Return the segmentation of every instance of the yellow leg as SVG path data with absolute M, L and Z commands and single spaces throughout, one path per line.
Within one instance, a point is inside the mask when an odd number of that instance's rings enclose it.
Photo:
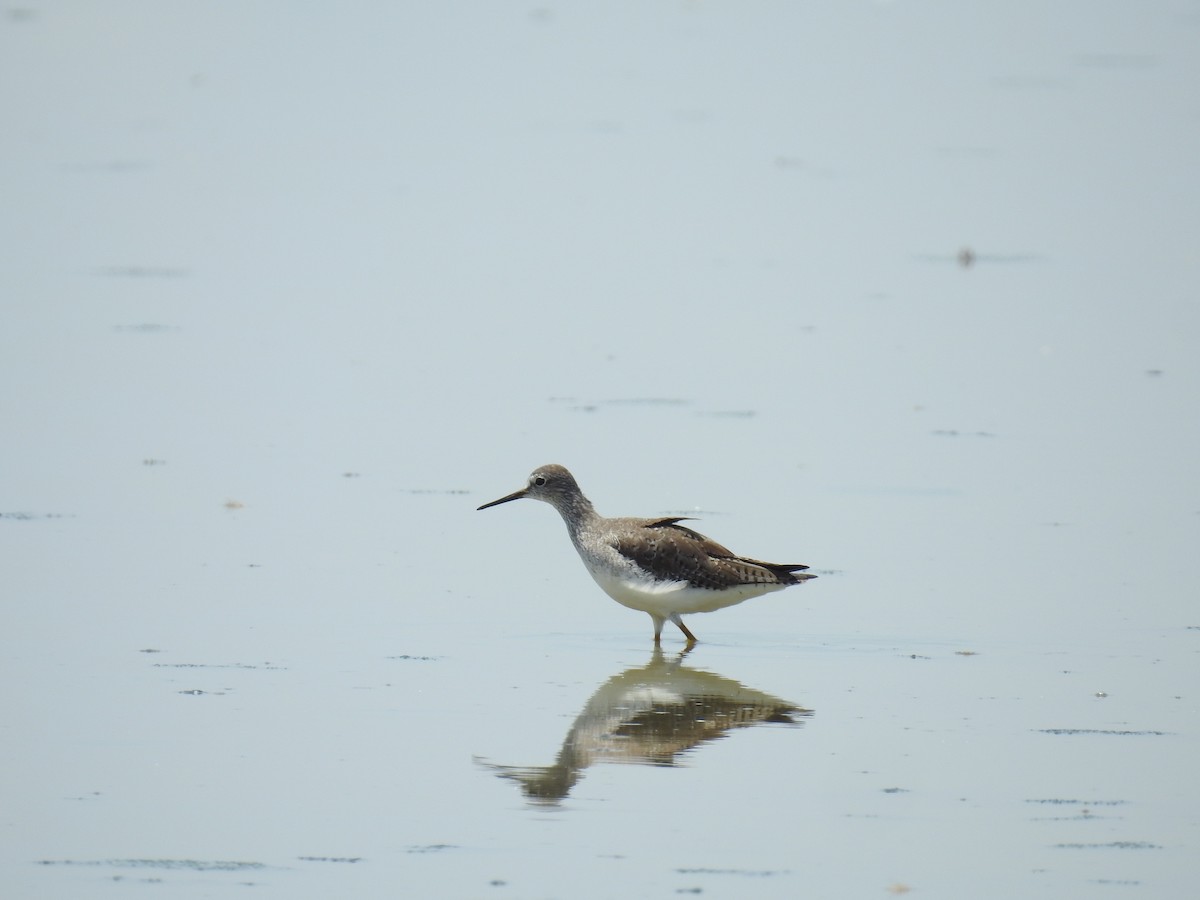
M 693 644 L 697 643 L 697 639 L 694 635 L 684 624 L 678 614 L 672 614 L 670 617 L 671 621 L 682 631 L 686 638 L 689 646 Z

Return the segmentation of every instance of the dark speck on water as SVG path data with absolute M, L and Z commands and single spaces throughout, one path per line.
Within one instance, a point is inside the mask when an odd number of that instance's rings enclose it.
M 1069 728 L 1049 728 L 1045 729 L 1034 729 L 1038 732 L 1053 735 L 1099 735 L 1122 736 L 1164 736 L 1166 732 L 1154 730 L 1127 730 L 1105 729 Z
M 703 875 L 727 875 L 760 878 L 777 876 L 787 874 L 788 870 L 753 870 L 734 868 L 697 868 L 680 868 L 675 870 L 680 874 Z
M 259 669 L 275 671 L 284 670 L 287 668 L 266 662 L 259 664 L 230 663 L 224 664 L 180 663 L 164 663 L 158 662 L 151 665 L 157 668 L 178 668 L 197 669 L 201 668 L 258 670 Z
M 177 859 L 136 859 L 70 860 L 38 860 L 38 864 L 48 866 L 88 866 L 103 867 L 173 869 L 200 871 L 237 871 L 265 869 L 266 865 L 259 862 Z
M 299 856 L 297 860 L 308 862 L 348 863 L 356 863 L 361 861 L 363 857 L 337 857 L 315 856 Z

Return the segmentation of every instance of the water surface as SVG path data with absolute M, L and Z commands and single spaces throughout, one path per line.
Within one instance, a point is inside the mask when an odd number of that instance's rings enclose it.
M 771 897 L 918 894 L 923 897 L 1189 896 L 1197 874 L 1197 683 L 1200 640 L 1192 559 L 1200 537 L 1198 269 L 1200 12 L 1193 4 L 1015 6 L 1011 4 L 672 5 L 174 6 L 124 2 L 9 9 L 0 25 L 2 312 L 0 546 L 3 559 L 0 888 L 6 897 L 219 896 Z M 474 513 L 547 461 L 567 464 L 605 515 L 696 515 L 696 527 L 742 554 L 811 564 L 819 580 L 688 621 L 702 642 L 688 655 L 674 635 L 654 654 L 649 619 L 610 602 L 584 573 L 554 512 L 536 503 Z

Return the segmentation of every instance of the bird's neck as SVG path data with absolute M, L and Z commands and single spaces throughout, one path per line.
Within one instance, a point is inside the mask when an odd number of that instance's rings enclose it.
M 582 494 L 564 499 L 556 507 L 563 519 L 573 540 L 592 522 L 599 517 L 590 501 Z

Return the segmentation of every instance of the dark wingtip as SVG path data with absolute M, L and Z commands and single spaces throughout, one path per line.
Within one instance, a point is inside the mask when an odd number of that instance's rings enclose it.
M 808 567 L 803 565 L 788 565 L 784 566 L 773 567 L 773 569 L 781 578 L 787 584 L 798 584 L 816 578 L 816 575 L 804 572 Z

